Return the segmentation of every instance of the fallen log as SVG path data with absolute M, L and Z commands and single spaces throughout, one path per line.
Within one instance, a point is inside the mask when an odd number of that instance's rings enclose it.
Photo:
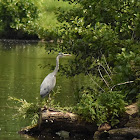
M 54 134 L 61 131 L 66 131 L 70 133 L 71 135 L 76 134 L 84 134 L 93 135 L 96 130 L 97 130 L 97 126 L 96 123 L 91 123 L 84 120 L 79 115 L 68 112 L 64 112 L 47 109 L 43 109 L 40 111 L 40 115 L 38 124 L 35 126 L 30 128 L 28 127 L 20 131 L 20 133 L 32 135 L 45 135 L 50 134 L 48 133 Z

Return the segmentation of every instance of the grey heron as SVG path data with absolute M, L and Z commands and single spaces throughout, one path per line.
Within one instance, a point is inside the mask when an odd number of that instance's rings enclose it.
M 70 56 L 72 55 L 68 54 L 59 53 L 56 58 L 56 66 L 53 72 L 47 75 L 43 81 L 40 87 L 40 96 L 43 98 L 51 92 L 52 89 L 53 91 L 54 86 L 55 88 L 56 80 L 56 75 L 59 69 L 59 58 L 63 57 L 64 56 Z

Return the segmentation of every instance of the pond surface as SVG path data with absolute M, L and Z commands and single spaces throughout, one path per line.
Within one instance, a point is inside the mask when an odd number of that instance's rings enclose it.
M 40 98 L 39 92 L 40 90 L 40 85 L 46 75 L 52 71 L 50 65 L 55 65 L 55 61 L 57 53 L 52 54 L 48 54 L 45 50 L 46 43 L 39 43 L 35 41 L 27 41 L 5 40 L 1 40 L 0 43 L 0 140 L 6 140 L 10 139 L 17 140 L 32 140 L 35 138 L 26 137 L 19 135 L 18 132 L 20 129 L 25 127 L 30 124 L 28 120 L 18 120 L 13 117 L 17 112 L 12 108 L 15 104 L 11 101 L 8 100 L 9 95 L 10 96 L 27 100 L 29 102 L 35 102 L 36 98 Z M 74 92 L 76 88 L 77 88 L 85 82 L 83 76 L 72 78 L 67 78 L 58 74 L 57 77 L 57 81 L 56 88 L 53 90 L 55 91 L 58 86 L 61 87 L 61 94 L 57 95 L 56 101 L 60 102 L 61 105 L 66 106 L 70 106 L 74 104 Z M 61 64 L 67 63 L 68 60 L 73 58 L 65 57 L 60 60 Z M 50 138 L 44 138 L 51 140 L 56 138 L 48 137 Z M 61 139 L 60 137 L 56 139 Z

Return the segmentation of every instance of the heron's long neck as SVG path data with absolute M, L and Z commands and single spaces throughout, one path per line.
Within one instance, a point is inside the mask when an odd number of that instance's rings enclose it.
M 55 75 L 56 75 L 59 69 L 59 57 L 57 55 L 56 60 L 56 66 L 53 72 Z

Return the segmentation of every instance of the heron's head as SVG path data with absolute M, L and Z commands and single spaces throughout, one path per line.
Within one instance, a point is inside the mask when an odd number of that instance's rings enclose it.
M 60 58 L 64 56 L 71 56 L 71 54 L 68 54 L 60 53 L 58 54 L 59 58 Z

